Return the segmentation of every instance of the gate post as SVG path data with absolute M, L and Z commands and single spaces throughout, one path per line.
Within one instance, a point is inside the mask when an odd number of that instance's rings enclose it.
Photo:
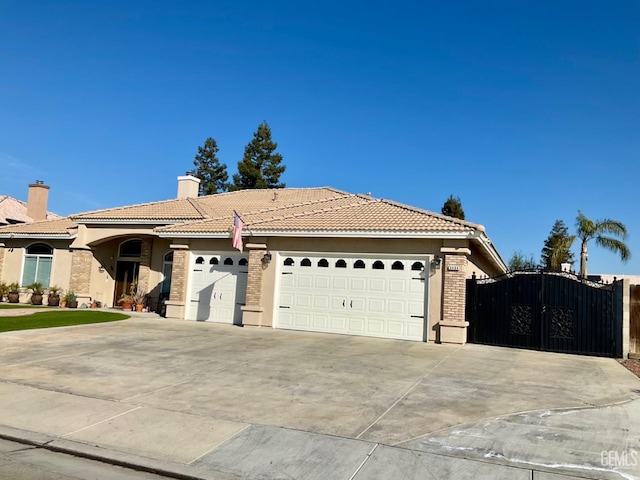
M 466 248 L 442 247 L 440 251 L 444 254 L 443 293 L 441 320 L 439 324 L 439 343 L 448 343 L 463 344 L 467 342 L 467 328 L 470 324 L 465 320 L 466 298 L 466 278 L 467 256 L 471 254 L 470 249 Z

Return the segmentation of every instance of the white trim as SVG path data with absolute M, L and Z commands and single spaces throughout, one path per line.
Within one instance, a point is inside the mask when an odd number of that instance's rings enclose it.
M 249 228 L 245 228 L 246 234 L 243 234 L 243 238 L 250 237 L 298 237 L 321 238 L 401 238 L 424 239 L 466 239 L 477 238 L 475 233 L 470 231 L 460 232 L 417 232 L 395 231 L 388 232 L 374 231 L 292 231 L 253 231 Z M 230 238 L 229 233 L 193 232 L 156 232 L 160 238 L 214 238 L 218 239 Z

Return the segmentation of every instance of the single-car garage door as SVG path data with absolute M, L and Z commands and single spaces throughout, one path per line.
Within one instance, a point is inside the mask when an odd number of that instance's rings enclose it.
M 280 282 L 278 299 L 276 328 L 347 334 L 422 341 L 426 339 L 425 300 L 426 296 L 425 287 L 426 279 L 425 270 L 426 258 L 396 256 L 392 257 L 366 257 L 287 254 L 281 254 L 279 258 Z
M 247 283 L 247 258 L 239 254 L 198 253 L 191 253 L 190 266 L 189 291 L 186 316 L 188 320 L 208 321 L 226 323 L 241 324 L 242 313 L 240 307 L 245 303 Z

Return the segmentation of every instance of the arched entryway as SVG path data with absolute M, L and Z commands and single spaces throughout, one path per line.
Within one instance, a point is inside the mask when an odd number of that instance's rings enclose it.
M 138 281 L 140 265 L 140 259 L 142 252 L 142 240 L 138 239 L 132 239 L 121 243 L 119 247 L 115 278 L 114 299 L 113 304 L 117 306 L 122 295 L 130 293 L 133 284 Z

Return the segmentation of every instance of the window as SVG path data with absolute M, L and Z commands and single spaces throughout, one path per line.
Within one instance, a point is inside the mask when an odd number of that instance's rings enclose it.
M 119 252 L 119 257 L 140 257 L 142 249 L 142 240 L 135 239 L 133 240 L 129 240 L 124 242 L 120 245 Z
M 325 259 L 320 259 L 318 262 L 318 267 L 328 267 L 329 265 L 328 261 Z
M 304 258 L 301 262 L 301 266 L 305 267 L 309 267 L 311 266 L 311 262 L 310 259 L 306 258 Z
M 392 265 L 391 269 L 394 270 L 404 270 L 404 265 L 403 263 L 399 261 L 395 261 Z
M 228 257 L 223 261 L 224 265 L 233 265 L 234 263 L 232 258 Z
M 285 259 L 284 264 L 286 266 L 293 266 L 294 264 L 294 260 L 292 258 L 288 257 L 289 258 Z
M 424 264 L 421 262 L 414 262 L 412 265 L 411 269 L 414 271 L 423 271 L 424 269 Z
M 373 269 L 384 269 L 385 267 L 383 262 L 379 260 L 377 261 L 375 261 L 372 266 Z
M 218 265 L 219 263 L 219 259 L 216 257 L 212 257 L 209 262 L 210 265 Z
M 239 260 L 238 265 L 241 266 L 246 266 L 248 264 L 248 260 L 245 258 L 243 258 Z
M 162 270 L 163 278 L 161 286 L 161 299 L 167 299 L 169 298 L 171 283 L 172 272 L 172 268 L 174 253 L 169 251 L 163 258 L 163 263 Z
M 203 257 L 199 257 L 197 258 L 195 263 L 198 265 L 204 264 L 204 259 Z
M 39 243 L 32 245 L 26 249 L 22 281 L 22 286 L 27 286 L 35 282 L 39 282 L 45 287 L 50 287 L 50 278 L 52 266 L 53 249 L 47 245 Z
M 346 268 L 347 266 L 346 261 L 342 259 L 340 259 L 336 261 L 335 267 L 338 268 Z
M 365 264 L 364 261 L 360 260 L 357 260 L 354 264 L 354 269 L 363 269 L 365 268 Z

